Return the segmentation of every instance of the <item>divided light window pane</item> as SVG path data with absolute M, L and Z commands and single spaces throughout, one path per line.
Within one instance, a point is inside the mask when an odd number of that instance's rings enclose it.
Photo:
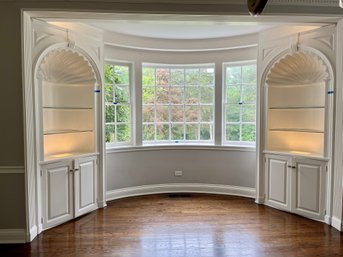
M 130 79 L 130 66 L 123 64 L 105 64 L 105 136 L 106 144 L 110 146 L 124 145 L 131 144 L 131 112 L 132 108 L 131 104 L 130 95 L 131 84 Z
M 196 65 L 191 67 L 177 66 L 156 65 L 144 64 L 142 72 L 142 96 L 143 144 L 165 143 L 169 144 L 198 142 L 209 143 L 213 143 L 214 97 L 214 65 Z
M 224 143 L 229 144 L 255 144 L 256 138 L 256 91 L 257 87 L 256 68 L 256 64 L 251 62 L 251 63 L 232 64 L 225 66 L 225 97 L 224 110 L 225 130 Z

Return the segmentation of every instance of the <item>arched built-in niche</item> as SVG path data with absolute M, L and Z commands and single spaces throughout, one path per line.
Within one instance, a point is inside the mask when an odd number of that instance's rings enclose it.
M 41 110 L 41 132 L 43 136 L 41 161 L 86 153 L 91 153 L 96 151 L 96 141 L 95 104 L 94 89 L 97 84 L 95 73 L 89 61 L 82 55 L 78 52 L 69 48 L 60 48 L 50 52 L 42 59 L 37 72 L 37 77 L 39 89 Z
M 38 204 L 40 212 L 41 222 L 39 231 L 52 227 L 89 212 L 98 208 L 98 188 L 102 188 L 98 165 L 99 161 L 99 143 L 97 129 L 99 125 L 98 118 L 98 106 L 99 102 L 98 95 L 98 78 L 97 73 L 90 60 L 76 49 L 68 47 L 54 48 L 43 55 L 37 63 L 35 86 L 36 92 L 37 138 L 38 157 L 40 173 L 37 184 L 40 185 L 38 191 Z
M 298 51 L 287 55 L 277 61 L 270 70 L 267 76 L 266 83 L 268 92 L 267 97 L 267 135 L 266 150 L 271 151 L 275 151 L 323 156 L 325 155 L 325 127 L 327 82 L 330 76 L 326 65 L 318 56 L 313 53 L 304 51 Z

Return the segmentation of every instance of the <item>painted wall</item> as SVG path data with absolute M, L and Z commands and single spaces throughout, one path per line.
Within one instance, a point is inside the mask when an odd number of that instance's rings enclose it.
M 245 3 L 241 4 L 233 3 L 227 0 L 217 1 L 206 1 L 206 4 L 202 1 L 197 4 L 194 0 L 182 1 L 153 0 L 137 1 L 129 0 L 112 3 L 109 1 L 93 1 L 67 0 L 25 1 L 6 0 L 0 2 L 0 32 L 1 36 L 0 45 L 1 49 L 0 72 L 1 81 L 0 106 L 0 115 L 1 119 L 0 132 L 0 166 L 19 166 L 24 165 L 24 153 L 22 97 L 22 88 L 21 39 L 21 9 L 43 8 L 65 10 L 92 10 L 120 12 L 130 11 L 133 12 L 178 13 L 219 14 L 242 14 L 247 15 Z M 11 186 L 2 187 L 0 198 L 1 202 L 10 202 L 12 196 L 14 195 L 16 199 L 24 199 L 24 174 L 12 176 L 1 174 L 0 180 L 3 185 L 13 185 Z M 265 13 L 303 13 L 307 14 L 311 13 L 334 13 L 341 14 L 341 10 L 336 7 L 311 7 L 307 6 L 303 7 L 279 6 L 267 6 Z M 11 228 L 24 227 L 25 221 L 25 213 L 18 210 L 18 206 L 8 205 L 6 212 L 0 211 L 0 230 L 6 223 L 6 228 Z M 25 209 L 22 200 L 17 202 L 21 209 Z
M 256 154 L 255 149 L 240 150 L 234 149 L 228 150 L 220 146 L 204 149 L 193 147 L 172 146 L 170 149 L 162 147 L 144 149 L 129 151 L 117 151 L 106 154 L 106 178 L 108 191 L 129 187 L 157 184 L 180 183 L 197 183 L 227 185 L 255 188 Z M 257 47 L 252 45 L 257 43 L 257 35 L 241 40 L 241 44 L 249 45 L 249 47 L 225 50 L 213 51 L 214 48 L 228 47 L 234 44 L 234 40 L 221 41 L 221 45 L 215 40 L 197 40 L 198 46 L 209 50 L 197 52 L 186 51 L 180 52 L 170 52 L 161 50 L 161 46 L 177 49 L 189 46 L 181 41 L 175 41 L 168 46 L 166 42 L 147 39 L 142 43 L 140 38 L 128 37 L 124 40 L 118 35 L 112 37 L 104 35 L 106 42 L 104 53 L 105 60 L 129 61 L 137 69 L 141 69 L 141 63 L 183 64 L 216 63 L 215 75 L 217 99 L 221 99 L 223 71 L 222 64 L 226 62 L 233 62 L 247 60 L 257 60 Z M 152 49 L 129 49 L 111 45 L 111 40 L 130 42 L 131 45 L 138 44 L 141 48 L 144 44 Z M 221 145 L 222 125 L 222 119 L 221 114 L 215 117 L 216 145 Z M 136 88 L 139 92 L 141 73 L 135 73 Z M 141 124 L 141 110 L 139 105 L 136 109 L 137 124 Z M 221 113 L 221 104 L 219 100 L 215 105 L 215 114 Z M 173 174 L 175 170 L 182 170 L 184 173 L 182 177 L 177 177 Z M 141 138 L 139 132 L 136 138 L 136 145 L 142 145 Z M 140 95 L 136 101 L 140 104 Z
M 183 150 L 179 149 L 152 149 L 140 151 L 129 151 L 110 153 L 107 154 L 107 191 L 123 188 L 144 185 L 171 183 L 198 183 L 228 185 L 253 188 L 255 185 L 256 161 L 256 151 L 250 151 L 225 150 L 215 149 L 187 149 Z M 177 177 L 174 176 L 174 170 L 183 170 L 183 177 Z
M 25 227 L 25 214 L 26 210 L 25 205 L 25 184 L 23 171 L 22 173 L 15 173 L 10 170 L 6 171 L 12 173 L 0 173 L 0 200 L 1 204 L 0 225 L 0 229 L 16 229 Z M 2 168 L 1 171 L 5 171 Z

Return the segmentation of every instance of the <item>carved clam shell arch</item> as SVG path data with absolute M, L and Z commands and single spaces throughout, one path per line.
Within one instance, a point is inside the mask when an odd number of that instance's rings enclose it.
M 96 85 L 97 83 L 96 75 L 92 66 L 88 59 L 84 56 L 71 48 L 59 48 L 61 49 L 56 49 L 50 52 L 44 57 L 39 66 L 37 73 L 37 78 L 41 80 L 55 83 L 72 84 L 92 84 Z
M 327 66 L 321 58 L 315 54 L 310 52 L 304 51 L 299 51 L 291 54 L 288 54 L 275 63 L 270 69 L 267 75 L 266 84 L 269 85 L 298 85 L 303 84 L 303 85 L 316 83 L 325 81 L 330 79 L 330 74 Z

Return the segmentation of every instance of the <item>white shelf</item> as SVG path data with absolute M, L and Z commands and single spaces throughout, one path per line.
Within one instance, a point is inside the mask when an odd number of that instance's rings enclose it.
M 290 109 L 325 109 L 325 106 L 277 106 L 273 107 L 270 107 L 267 109 L 272 110 L 282 110 L 287 109 L 285 110 Z
M 50 135 L 63 134 L 74 133 L 78 133 L 93 132 L 93 130 L 55 130 L 51 131 L 46 131 L 45 130 L 44 135 Z
M 62 107 L 48 106 L 44 106 L 41 108 L 45 109 L 60 110 L 93 110 L 93 108 L 91 107 Z
M 281 132 L 293 132 L 310 133 L 323 133 L 325 132 L 321 130 L 307 129 L 296 129 L 282 128 L 279 128 L 275 129 L 269 129 L 269 131 L 278 132 L 278 131 Z

